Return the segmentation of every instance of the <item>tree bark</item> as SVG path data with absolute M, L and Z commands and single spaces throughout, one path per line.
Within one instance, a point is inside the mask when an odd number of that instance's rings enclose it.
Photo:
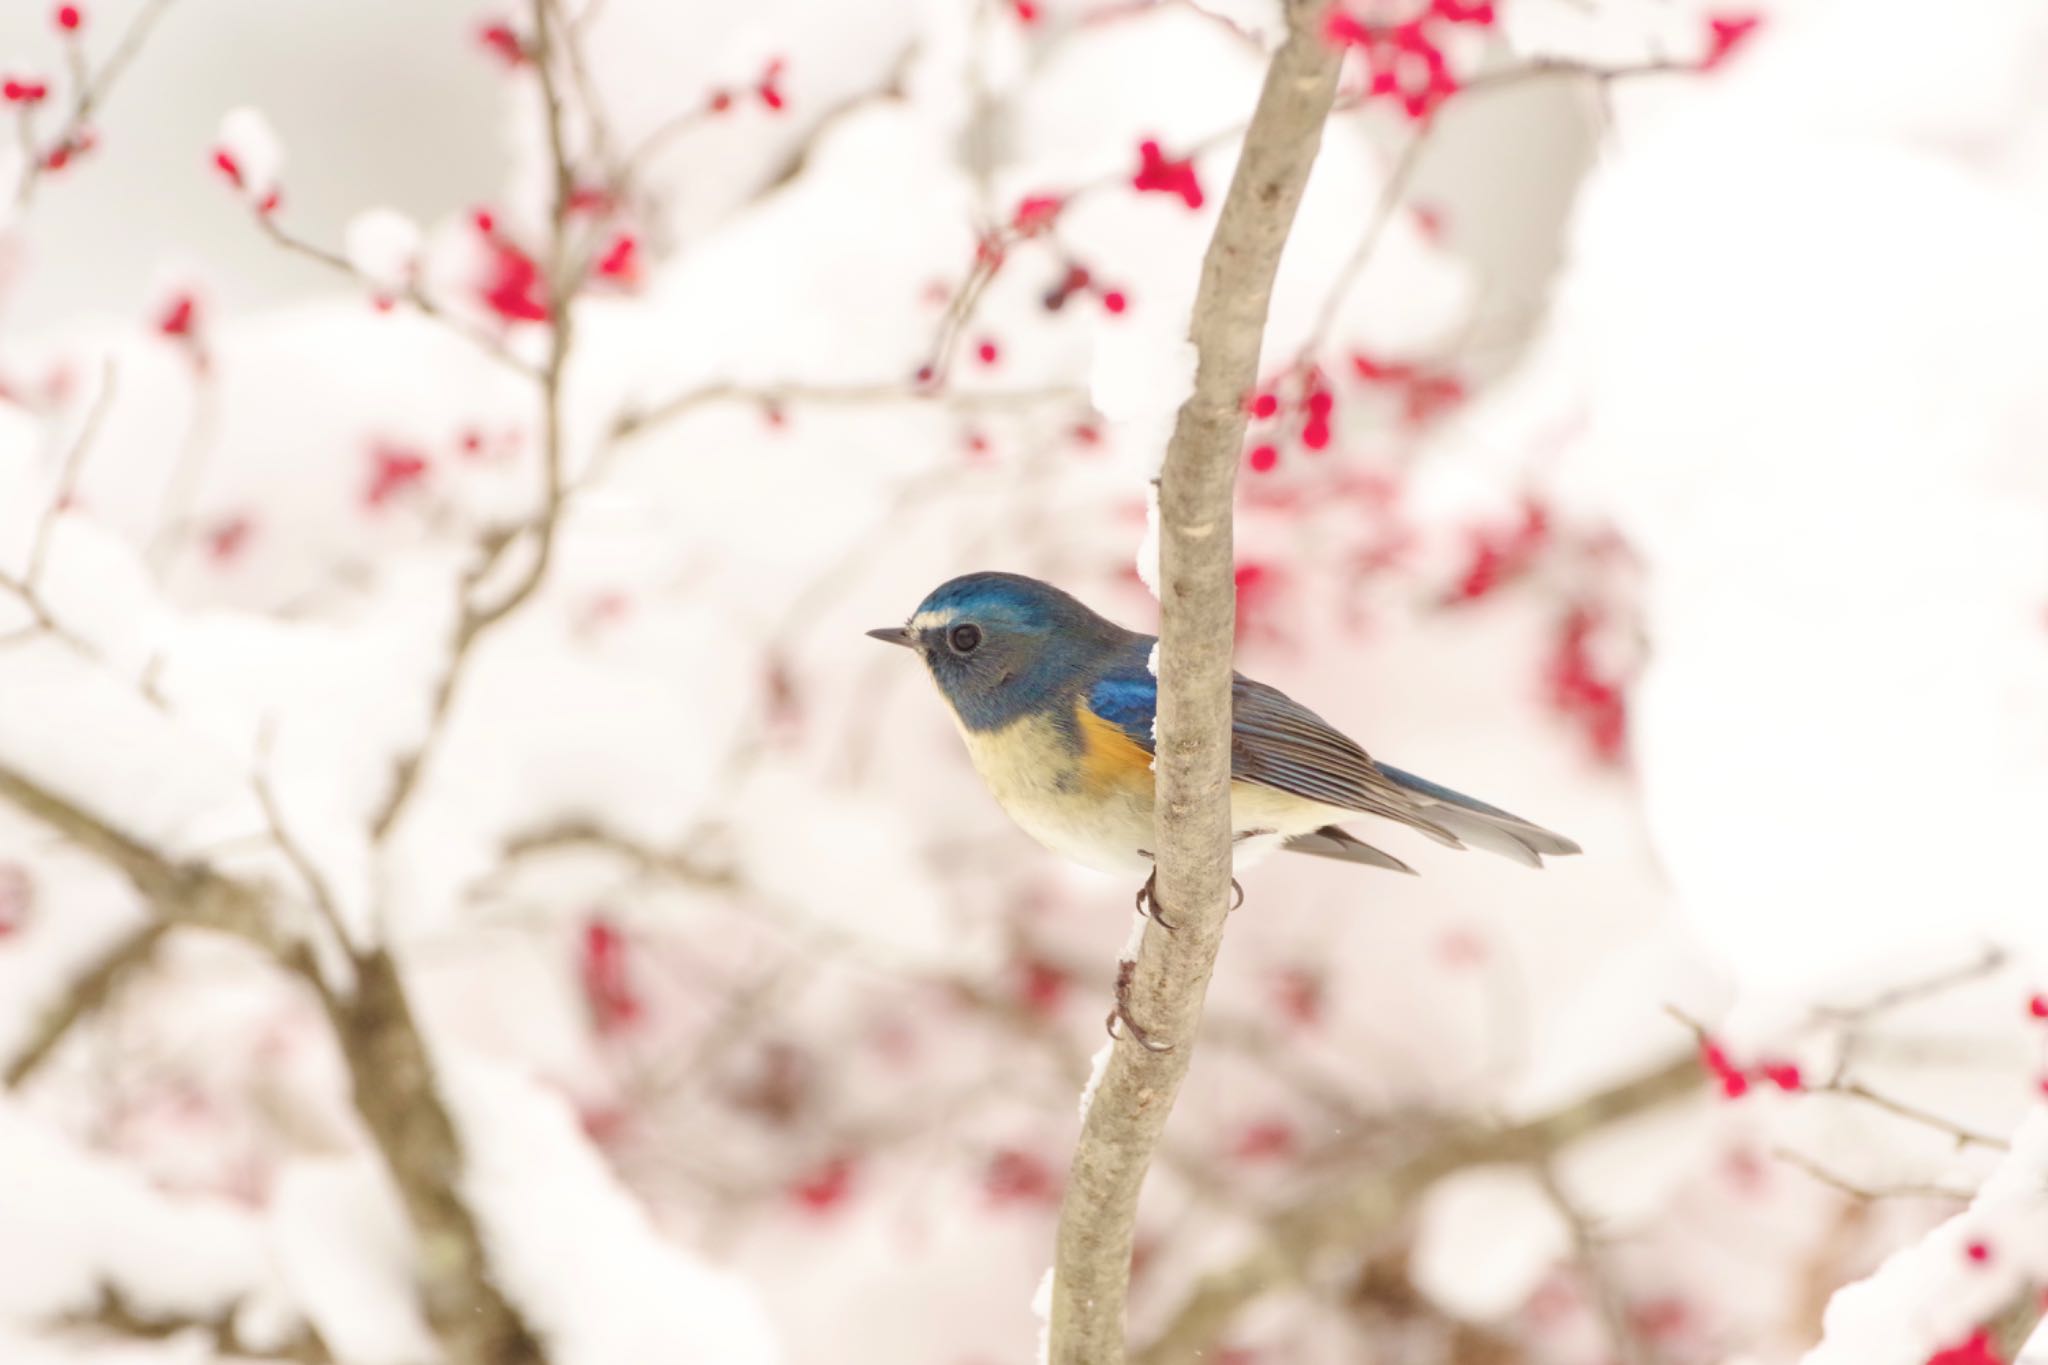
M 1177 928 L 1170 934 L 1148 925 L 1130 985 L 1129 1011 L 1172 1050 L 1151 1052 L 1127 1036 L 1116 1046 L 1083 1125 L 1061 1211 L 1051 1310 L 1049 1356 L 1054 1365 L 1118 1365 L 1125 1360 L 1124 1321 L 1137 1202 L 1144 1175 L 1186 1070 L 1228 909 L 1232 854 L 1229 801 L 1232 650 L 1234 635 L 1233 488 L 1276 270 L 1334 100 L 1340 56 L 1320 35 L 1324 0 L 1289 0 L 1289 34 L 1271 61 L 1205 261 L 1189 327 L 1198 358 L 1193 392 L 1180 408 L 1159 481 L 1162 622 L 1156 738 L 1156 902 Z

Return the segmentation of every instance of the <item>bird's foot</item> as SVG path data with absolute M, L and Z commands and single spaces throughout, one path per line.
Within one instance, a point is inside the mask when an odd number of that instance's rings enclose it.
M 1177 932 L 1178 924 L 1166 918 L 1164 911 L 1157 898 L 1156 889 L 1157 872 L 1155 868 L 1135 896 L 1135 908 L 1137 913 L 1151 920 L 1168 933 Z
M 1120 1038 L 1119 1025 L 1141 1046 L 1151 1052 L 1160 1053 L 1172 1051 L 1172 1044 L 1156 1038 L 1132 1018 L 1129 1007 L 1131 989 L 1137 963 L 1132 959 L 1119 959 L 1115 988 L 1115 1003 L 1105 1019 L 1106 1032 L 1113 1039 Z
M 1136 894 L 1134 902 L 1136 912 L 1152 921 L 1169 933 L 1176 932 L 1179 926 L 1177 922 L 1167 919 L 1157 897 L 1156 880 L 1157 876 L 1156 869 Z M 1233 896 L 1228 910 L 1234 912 L 1244 903 L 1245 893 L 1241 883 L 1232 877 L 1231 886 Z

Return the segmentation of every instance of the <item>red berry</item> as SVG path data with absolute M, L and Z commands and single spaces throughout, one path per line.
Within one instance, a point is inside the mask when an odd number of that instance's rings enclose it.
M 56 9 L 54 18 L 57 26 L 67 32 L 76 32 L 82 27 L 83 16 L 79 7 L 73 4 L 61 4 Z
M 1251 415 L 1258 419 L 1269 419 L 1277 413 L 1279 404 L 1276 396 L 1269 393 L 1256 395 L 1250 406 Z
M 1272 471 L 1278 464 L 1278 451 L 1272 444 L 1261 444 L 1250 451 L 1247 458 L 1248 467 L 1256 473 L 1266 473 Z
M 1122 291 L 1116 290 L 1109 290 L 1103 294 L 1102 299 L 1103 304 L 1107 311 L 1113 314 L 1120 314 L 1125 311 L 1127 304 L 1126 297 Z

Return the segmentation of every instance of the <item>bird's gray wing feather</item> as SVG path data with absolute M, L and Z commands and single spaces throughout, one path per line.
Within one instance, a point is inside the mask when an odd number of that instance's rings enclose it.
M 1341 828 L 1334 825 L 1286 840 L 1282 846 L 1287 850 L 1324 858 L 1368 865 L 1417 876 L 1414 869 L 1399 859 L 1356 838 Z
M 1343 809 L 1389 818 L 1453 847 L 1476 846 L 1533 867 L 1542 867 L 1542 856 L 1580 853 L 1577 843 L 1504 810 L 1393 767 L 1375 762 L 1360 746 L 1279 690 L 1240 676 L 1233 681 L 1232 777 Z M 1369 863 L 1375 860 L 1318 846 L 1299 851 Z M 1304 838 L 1316 840 L 1332 832 L 1326 829 Z
M 1237 675 L 1233 683 L 1232 778 L 1258 784 L 1330 806 L 1381 816 L 1417 829 L 1444 844 L 1460 847 L 1460 840 L 1382 772 L 1362 748 L 1306 708 L 1270 686 Z

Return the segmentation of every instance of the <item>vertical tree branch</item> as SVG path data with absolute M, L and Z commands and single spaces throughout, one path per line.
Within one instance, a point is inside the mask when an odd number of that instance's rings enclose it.
M 1319 32 L 1324 0 L 1288 0 L 1289 33 L 1271 63 L 1204 261 L 1189 331 L 1198 356 L 1194 390 L 1180 409 L 1159 481 L 1162 625 L 1157 738 L 1157 899 L 1179 926 L 1176 933 L 1146 932 L 1129 996 L 1132 1013 L 1173 1048 L 1152 1053 L 1127 1037 L 1118 1044 L 1087 1114 L 1062 1205 L 1050 1325 L 1052 1365 L 1118 1365 L 1125 1359 L 1124 1320 L 1137 1201 L 1143 1178 L 1185 1072 L 1227 912 L 1231 867 L 1229 792 L 1234 580 L 1231 495 L 1245 425 L 1244 396 L 1254 387 L 1273 281 L 1335 96 L 1340 57 Z

